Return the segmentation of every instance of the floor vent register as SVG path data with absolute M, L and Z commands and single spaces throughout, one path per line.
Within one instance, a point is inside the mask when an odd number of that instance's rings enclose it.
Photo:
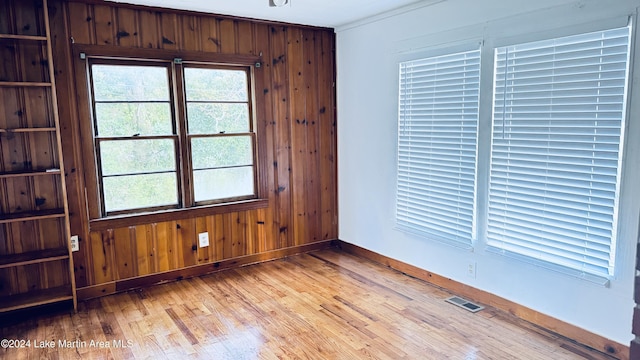
M 474 313 L 484 309 L 484 306 L 474 303 L 463 298 L 456 296 L 455 296 L 445 299 L 445 301 L 452 304 L 465 309 L 469 311 Z

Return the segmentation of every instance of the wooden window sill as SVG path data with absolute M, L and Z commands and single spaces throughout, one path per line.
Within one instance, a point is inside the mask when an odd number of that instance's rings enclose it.
M 185 219 L 207 216 L 226 213 L 244 211 L 265 208 L 269 206 L 267 199 L 253 199 L 249 200 L 186 208 L 166 210 L 154 212 L 113 216 L 89 220 L 90 231 L 97 231 L 139 225 L 162 222 Z

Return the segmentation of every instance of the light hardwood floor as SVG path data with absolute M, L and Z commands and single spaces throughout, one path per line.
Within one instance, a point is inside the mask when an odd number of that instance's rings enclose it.
M 333 249 L 329 249 L 284 259 L 91 300 L 80 304 L 78 314 L 65 313 L 23 321 L 11 326 L 0 325 L 0 338 L 32 340 L 30 349 L 0 349 L 0 358 L 7 359 L 166 359 L 200 358 L 205 359 L 401 359 L 611 359 L 605 355 L 549 333 L 503 312 L 489 308 L 474 314 L 444 302 L 450 293 L 380 265 Z M 54 348 L 34 348 L 36 341 L 54 341 Z M 69 341 L 68 348 L 60 348 L 60 340 Z M 110 348 L 99 349 L 100 344 L 110 344 Z M 129 347 L 117 347 L 120 343 Z

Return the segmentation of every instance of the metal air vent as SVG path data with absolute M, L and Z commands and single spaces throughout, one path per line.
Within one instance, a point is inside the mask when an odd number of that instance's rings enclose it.
M 445 299 L 445 301 L 452 304 L 465 309 L 469 311 L 474 313 L 484 309 L 484 306 L 474 303 L 463 298 L 456 296 L 455 296 Z

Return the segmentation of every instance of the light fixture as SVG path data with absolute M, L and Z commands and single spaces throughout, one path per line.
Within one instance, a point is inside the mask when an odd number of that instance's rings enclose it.
M 289 0 L 269 0 L 269 6 L 272 7 L 281 7 L 286 5 L 289 4 Z

